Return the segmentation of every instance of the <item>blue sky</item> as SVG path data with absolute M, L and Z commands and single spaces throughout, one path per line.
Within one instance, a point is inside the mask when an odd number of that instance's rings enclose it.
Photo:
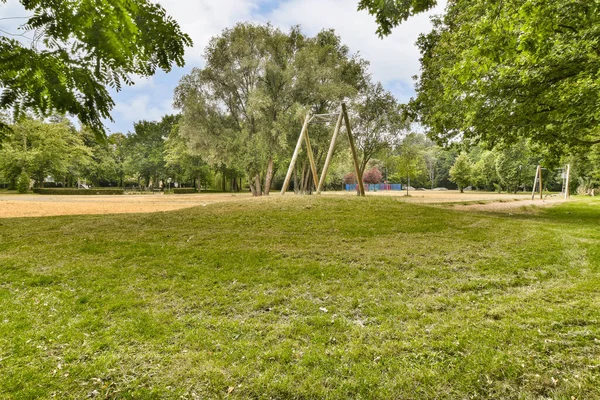
M 269 22 L 285 31 L 294 25 L 300 25 L 306 34 L 313 35 L 322 29 L 333 28 L 352 52 L 358 52 L 370 62 L 370 71 L 375 79 L 381 81 L 400 101 L 405 102 L 414 94 L 414 83 L 411 78 L 419 72 L 418 52 L 414 44 L 419 34 L 430 31 L 429 16 L 434 13 L 441 13 L 445 0 L 431 13 L 411 18 L 386 38 L 380 40 L 375 33 L 376 27 L 373 17 L 362 11 L 357 11 L 358 0 L 182 0 L 160 0 L 160 4 L 179 22 L 183 30 L 194 39 L 194 47 L 186 50 L 186 67 L 174 69 L 168 73 L 161 71 L 149 79 L 135 79 L 136 85 L 125 87 L 113 95 L 116 105 L 112 113 L 114 122 L 106 121 L 106 125 L 110 132 L 127 132 L 133 130 L 133 123 L 141 119 L 152 120 L 160 119 L 163 114 L 176 112 L 172 107 L 172 94 L 180 78 L 194 67 L 202 67 L 204 63 L 202 56 L 203 50 L 210 38 L 218 34 L 225 28 L 244 21 L 263 23 Z M 0 17 L 27 15 L 22 9 L 18 0 L 8 0 L 7 4 L 0 4 Z M 0 28 L 15 31 L 15 27 L 6 25 L 17 21 L 0 21 Z

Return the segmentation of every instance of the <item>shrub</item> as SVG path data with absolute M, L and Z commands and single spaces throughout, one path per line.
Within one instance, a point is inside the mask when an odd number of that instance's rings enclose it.
M 382 178 L 382 174 L 377 167 L 374 167 L 364 173 L 363 177 L 363 181 L 368 184 L 379 184 Z
M 174 188 L 170 190 L 175 194 L 190 194 L 197 193 L 196 189 L 192 188 Z
M 19 193 L 26 193 L 29 191 L 30 183 L 30 178 L 28 174 L 24 171 L 18 176 L 17 183 L 17 189 Z
M 124 189 L 120 188 L 96 188 L 92 189 L 58 188 L 35 188 L 33 193 L 48 195 L 120 195 L 124 194 Z
M 357 183 L 356 178 L 354 173 L 350 172 L 351 173 L 346 174 L 343 179 L 345 185 L 346 184 L 353 184 Z

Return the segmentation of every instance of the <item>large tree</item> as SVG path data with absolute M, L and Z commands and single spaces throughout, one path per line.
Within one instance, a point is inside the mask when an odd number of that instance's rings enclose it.
M 143 179 L 144 186 L 149 186 L 151 182 L 157 188 L 160 182 L 166 178 L 165 143 L 166 140 L 177 123 L 179 117 L 174 115 L 166 115 L 159 121 L 140 121 L 134 124 L 134 132 L 127 137 L 126 146 L 126 152 L 127 156 L 125 162 L 128 172 L 132 175 L 137 177 L 140 184 Z
M 207 162 L 218 168 L 239 169 L 246 173 L 250 187 L 254 195 L 268 194 L 276 168 L 287 160 L 290 143 L 295 143 L 302 124 L 302 116 L 309 110 L 316 113 L 329 111 L 343 99 L 355 94 L 364 77 L 364 63 L 350 55 L 348 49 L 332 31 L 323 31 L 313 38 L 307 38 L 295 27 L 287 34 L 269 25 L 257 25 L 245 23 L 223 31 L 221 35 L 212 39 L 205 51 L 206 65 L 201 69 L 197 68 L 182 79 L 175 92 L 175 105 L 182 110 L 181 134 L 193 149 L 197 150 Z M 325 153 L 323 127 L 311 127 L 311 137 L 316 158 Z
M 45 179 L 50 175 L 56 182 L 66 182 L 70 175 L 79 172 L 74 170 L 72 166 L 85 164 L 91 160 L 91 150 L 85 146 L 81 136 L 67 120 L 62 120 L 48 123 L 31 119 L 24 119 L 17 124 L 11 126 L 3 147 L 0 151 L 0 169 L 13 187 L 19 175 L 24 172 L 35 180 L 36 186 L 43 187 Z
M 191 40 L 161 6 L 146 0 L 77 0 L 67 1 L 45 0 L 20 0 L 23 7 L 32 14 L 21 27 L 22 33 L 5 31 L 0 38 L 0 109 L 11 109 L 17 114 L 29 109 L 42 117 L 56 113 L 69 113 L 78 117 L 83 124 L 89 126 L 102 136 L 104 132 L 102 118 L 109 118 L 114 103 L 108 91 L 108 87 L 119 90 L 122 83 L 131 84 L 133 75 L 150 76 L 158 69 L 169 71 L 174 63 L 182 67 L 185 48 L 191 45 Z M 19 36 L 30 41 L 26 44 L 14 38 Z
M 408 127 L 399 117 L 400 113 L 399 106 L 394 96 L 379 83 L 368 82 L 352 104 L 354 115 L 352 119 L 352 132 L 355 137 L 360 159 L 359 172 L 362 177 L 369 161 L 374 155 L 388 147 L 393 146 L 397 140 L 400 131 Z
M 457 0 L 449 2 L 444 16 L 434 19 L 434 31 L 419 38 L 418 44 L 422 55 L 422 71 L 417 88 L 417 97 L 412 104 L 412 110 L 440 141 L 447 141 L 457 137 L 496 143 L 515 143 L 525 137 L 551 147 L 558 152 L 564 149 L 600 143 L 600 1 L 546 0 Z M 376 15 L 380 34 L 385 34 L 412 14 L 430 9 L 436 2 L 432 0 L 388 1 L 362 0 L 359 6 Z

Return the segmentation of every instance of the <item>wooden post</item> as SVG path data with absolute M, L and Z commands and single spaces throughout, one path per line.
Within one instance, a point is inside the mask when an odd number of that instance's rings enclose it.
M 542 168 L 540 164 L 539 169 L 539 176 L 540 194 L 540 199 L 543 200 L 543 190 L 542 173 Z
M 281 195 L 284 195 L 287 190 L 294 167 L 301 147 L 302 141 L 304 137 L 304 133 L 307 129 L 310 118 L 310 115 L 307 115 L 304 122 L 300 135 L 291 160 L 281 192 Z
M 567 200 L 570 196 L 570 191 L 569 187 L 570 181 L 570 164 L 567 164 L 566 175 L 565 194 L 565 195 L 564 199 Z
M 316 165 L 314 160 L 314 156 L 310 142 L 308 134 L 308 129 L 304 129 L 304 136 L 306 143 L 307 151 L 311 169 L 313 178 L 314 186 L 315 184 L 316 186 L 319 181 L 318 179 Z
M 534 200 L 535 196 L 536 189 L 538 180 L 539 170 L 540 166 L 538 165 L 536 169 L 536 171 L 535 175 L 533 188 L 532 193 L 532 200 Z
M 320 194 L 325 181 L 330 162 L 334 152 L 336 140 L 341 126 L 342 118 L 342 112 L 340 112 L 334 131 L 331 141 L 329 149 L 325 162 L 320 180 L 317 189 L 317 194 Z
M 347 132 L 351 150 L 355 167 L 355 172 L 359 187 L 359 192 L 360 196 L 365 196 L 364 186 L 362 180 L 362 176 L 360 176 L 360 171 L 356 149 L 353 136 L 351 130 L 349 118 L 347 111 L 346 104 L 342 102 L 342 111 L 344 118 Z

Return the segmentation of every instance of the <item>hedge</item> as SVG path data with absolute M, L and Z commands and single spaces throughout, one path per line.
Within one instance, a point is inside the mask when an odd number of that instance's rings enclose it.
M 102 188 L 86 189 L 64 188 L 34 188 L 33 192 L 38 194 L 53 195 L 120 195 L 124 194 L 124 190 L 121 188 Z
M 194 188 L 172 188 L 171 191 L 175 194 L 190 194 L 197 193 L 196 189 Z

